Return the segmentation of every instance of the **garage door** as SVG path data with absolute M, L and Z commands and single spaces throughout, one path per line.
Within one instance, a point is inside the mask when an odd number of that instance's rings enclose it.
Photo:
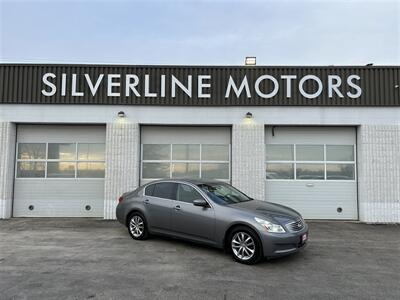
M 167 178 L 194 178 L 217 179 L 230 182 L 230 141 L 231 133 L 229 127 L 176 127 L 154 126 L 141 126 L 141 183 L 145 183 L 156 179 Z
M 341 127 L 266 127 L 266 200 L 289 206 L 301 212 L 305 218 L 314 219 L 357 219 L 356 148 L 356 129 Z
M 105 150 L 105 126 L 69 126 L 19 125 L 17 129 L 17 146 L 13 212 L 13 217 L 103 217 Z

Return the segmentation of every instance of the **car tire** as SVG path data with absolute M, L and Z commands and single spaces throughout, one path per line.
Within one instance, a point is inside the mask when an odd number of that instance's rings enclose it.
M 230 233 L 228 241 L 228 247 L 227 247 L 230 251 L 234 260 L 240 263 L 247 264 L 249 265 L 258 263 L 261 259 L 263 255 L 261 242 L 257 234 L 251 229 L 245 226 L 238 226 Z
M 148 238 L 148 234 L 147 223 L 145 218 L 142 214 L 138 212 L 133 212 L 135 213 L 130 214 L 128 218 L 127 227 L 128 227 L 128 231 L 131 237 L 136 240 L 144 240 Z

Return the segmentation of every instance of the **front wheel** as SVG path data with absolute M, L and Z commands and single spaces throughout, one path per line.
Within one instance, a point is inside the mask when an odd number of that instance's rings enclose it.
M 128 222 L 128 231 L 132 238 L 136 240 L 143 240 L 147 238 L 148 236 L 147 224 L 145 219 L 143 215 L 137 212 L 135 212 L 130 215 Z
M 261 243 L 258 237 L 254 231 L 247 227 L 241 226 L 232 231 L 229 241 L 230 241 L 230 249 L 232 253 L 233 259 L 241 263 L 248 264 L 254 264 L 260 261 L 262 254 Z

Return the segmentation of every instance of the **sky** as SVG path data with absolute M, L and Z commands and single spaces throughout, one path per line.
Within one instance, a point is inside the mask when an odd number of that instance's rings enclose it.
M 377 65 L 400 65 L 400 0 L 365 1 L 357 0 L 330 1 L 326 0 L 235 1 L 209 0 L 123 1 L 73 0 L 69 1 L 49 0 L 45 1 L 0 0 L 0 63 L 79 63 L 157 65 L 243 65 L 245 56 L 257 56 L 257 65 L 364 65 L 371 62 Z

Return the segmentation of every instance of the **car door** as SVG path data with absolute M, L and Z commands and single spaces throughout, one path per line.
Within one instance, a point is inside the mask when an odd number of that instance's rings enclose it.
M 184 235 L 192 239 L 214 241 L 215 239 L 215 215 L 213 207 L 201 207 L 193 205 L 193 200 L 200 199 L 204 199 L 204 197 L 192 186 L 185 184 L 179 183 L 177 187 L 177 199 L 172 210 L 171 223 L 172 232 L 173 231 L 179 234 Z
M 147 186 L 145 190 L 144 198 L 144 202 L 146 211 L 146 215 L 149 228 L 152 231 L 167 231 L 171 230 L 171 213 L 174 202 L 176 198 L 176 194 L 177 184 L 170 182 L 162 182 Z

